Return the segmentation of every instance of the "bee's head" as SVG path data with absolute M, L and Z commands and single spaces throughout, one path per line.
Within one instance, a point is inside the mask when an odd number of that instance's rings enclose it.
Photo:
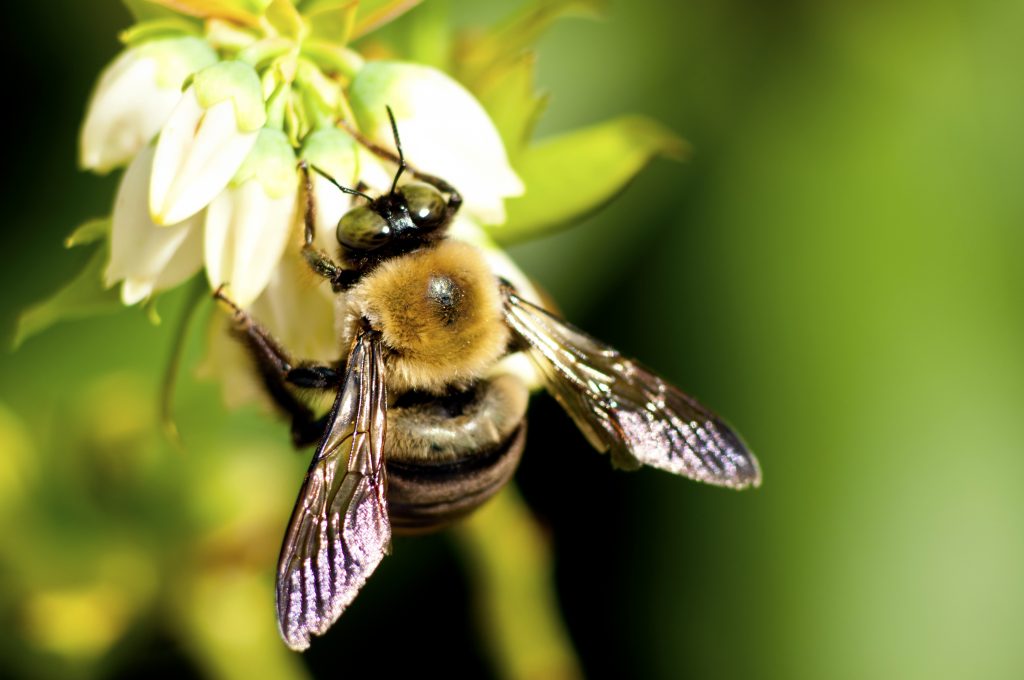
M 424 182 L 412 182 L 399 187 L 393 187 L 390 192 L 374 199 L 362 194 L 369 203 L 352 208 L 342 216 L 338 223 L 336 233 L 339 243 L 347 250 L 358 253 L 367 253 L 399 241 L 424 241 L 437 238 L 449 222 L 450 214 L 449 209 L 450 203 L 438 188 Z
M 418 245 L 441 237 L 461 203 L 462 199 L 458 192 L 445 181 L 410 168 L 405 160 L 394 116 L 389 106 L 388 111 L 397 152 L 397 169 L 389 191 L 375 198 L 358 189 L 344 187 L 317 167 L 313 168 L 343 192 L 365 199 L 367 203 L 351 209 L 340 218 L 335 234 L 341 246 L 353 256 L 373 256 L 389 250 L 400 252 L 414 248 Z M 399 186 L 399 180 L 407 169 L 419 180 Z M 382 155 L 390 156 L 390 152 L 379 150 Z

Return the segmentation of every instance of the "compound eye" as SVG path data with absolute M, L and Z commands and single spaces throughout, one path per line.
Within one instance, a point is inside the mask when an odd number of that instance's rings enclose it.
M 434 227 L 440 224 L 445 216 L 447 205 L 442 194 L 433 186 L 423 183 L 411 183 L 400 187 L 399 192 L 404 198 L 413 222 L 420 227 Z
M 339 221 L 337 228 L 337 238 L 340 244 L 350 249 L 360 251 L 366 251 L 373 250 L 386 244 L 391 239 L 391 228 L 388 222 L 384 218 L 367 206 L 361 206 L 348 211 Z

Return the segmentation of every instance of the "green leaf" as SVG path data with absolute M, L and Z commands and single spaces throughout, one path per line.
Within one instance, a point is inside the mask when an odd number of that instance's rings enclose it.
M 537 94 L 534 82 L 536 54 L 527 50 L 507 68 L 482 82 L 474 93 L 492 119 L 501 136 L 513 166 L 527 144 L 536 122 L 546 106 L 548 96 Z
M 446 72 L 450 71 L 452 56 L 453 32 L 449 2 L 436 1 L 424 4 L 416 13 L 415 21 L 406 22 L 405 38 L 404 42 L 407 49 L 406 58 L 411 61 L 437 68 Z
M 93 243 L 108 236 L 111 229 L 111 219 L 107 217 L 105 218 L 96 218 L 83 223 L 79 226 L 65 239 L 64 244 L 66 248 L 71 248 L 82 245 Z
M 181 440 L 174 416 L 174 398 L 179 374 L 188 339 L 189 331 L 197 311 L 204 302 L 210 301 L 209 288 L 204 276 L 198 275 L 193 277 L 189 285 L 186 302 L 176 325 L 171 354 L 165 367 L 160 393 L 159 405 L 160 418 L 165 434 L 172 443 L 181 446 Z
M 136 46 L 142 43 L 162 38 L 184 35 L 202 36 L 202 25 L 197 21 L 175 15 L 156 19 L 141 21 L 120 33 L 119 38 L 122 43 L 128 46 Z
M 123 3 L 134 18 L 139 22 L 154 20 L 173 18 L 180 18 L 181 14 L 169 8 L 157 4 L 151 0 L 123 0 Z
M 455 60 L 457 65 L 456 78 L 475 91 L 482 79 L 492 77 L 515 62 L 523 51 L 533 46 L 554 21 L 566 17 L 593 17 L 600 16 L 605 3 L 601 0 L 534 0 L 529 2 L 516 13 L 482 34 L 463 38 Z
M 249 26 L 256 26 L 271 0 L 135 0 L 132 4 L 139 5 L 143 8 L 153 5 L 160 5 L 178 13 L 205 19 L 218 18 L 230 20 Z
M 389 23 L 419 4 L 422 0 L 360 0 L 356 22 L 350 39 L 354 40 L 375 30 Z
M 338 46 L 344 46 L 348 42 L 355 24 L 355 20 L 359 4 L 358 0 L 326 0 L 321 2 L 315 3 L 304 9 L 303 15 L 310 27 L 310 37 Z
M 85 268 L 68 283 L 48 299 L 30 307 L 19 316 L 16 326 L 12 349 L 16 349 L 26 340 L 60 321 L 84 318 L 115 311 L 122 307 L 119 294 L 116 288 L 104 289 L 102 282 L 102 273 L 108 259 L 108 246 L 104 244 L 96 249 Z
M 660 123 L 641 116 L 625 116 L 610 121 L 545 140 L 522 153 L 515 167 L 527 188 L 525 196 L 507 200 L 508 222 L 489 231 L 500 242 L 505 243 L 536 237 L 579 219 L 595 211 L 608 202 L 629 183 L 652 158 L 659 155 L 682 160 L 688 150 L 687 143 Z
M 299 38 L 305 29 L 303 19 L 290 0 L 272 0 L 265 10 L 265 17 L 267 21 L 280 35 L 294 40 Z

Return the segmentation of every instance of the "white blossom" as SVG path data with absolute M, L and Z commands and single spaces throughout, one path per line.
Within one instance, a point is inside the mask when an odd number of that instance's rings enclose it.
M 154 222 L 164 225 L 179 222 L 199 212 L 226 187 L 252 149 L 266 117 L 258 77 L 252 68 L 239 62 L 221 62 L 200 72 L 184 93 L 161 132 L 157 146 L 149 192 L 149 207 Z
M 363 67 L 352 82 L 349 96 L 362 131 L 378 143 L 394 149 L 393 136 L 386 110 L 389 105 L 394 113 L 406 159 L 422 171 L 443 178 L 457 188 L 464 198 L 464 210 L 485 225 L 502 224 L 505 220 L 504 199 L 523 194 L 524 185 L 510 165 L 499 133 L 480 103 L 461 85 L 439 70 L 418 64 L 395 62 L 370 62 Z
M 126 163 L 156 135 L 181 97 L 181 86 L 187 76 L 216 62 L 216 53 L 205 41 L 191 36 L 150 41 L 124 50 L 103 71 L 92 94 L 79 139 L 80 163 L 83 168 L 103 173 Z
M 213 287 L 226 286 L 230 297 L 240 306 L 248 306 L 259 296 L 271 278 L 293 230 L 298 185 L 293 151 L 283 133 L 277 130 L 263 129 L 256 144 L 231 184 L 210 203 L 206 211 L 204 252 L 207 276 Z
M 153 163 L 154 149 L 150 145 L 140 150 L 125 172 L 120 184 L 113 209 L 110 248 L 110 260 L 104 275 L 106 285 L 111 286 L 122 280 L 121 296 L 124 303 L 130 305 L 145 299 L 157 291 L 171 288 L 181 283 L 198 271 L 202 264 L 202 232 L 199 216 L 165 227 L 154 224 L 149 215 L 146 189 Z

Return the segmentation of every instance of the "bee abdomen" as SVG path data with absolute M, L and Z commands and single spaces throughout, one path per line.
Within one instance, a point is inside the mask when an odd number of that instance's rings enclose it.
M 442 527 L 466 515 L 494 495 L 512 477 L 521 456 L 525 439 L 525 415 L 528 393 L 524 385 L 515 377 L 504 375 L 487 381 L 480 381 L 473 388 L 441 397 L 407 395 L 389 410 L 385 457 L 389 483 L 388 490 L 389 514 L 394 529 L 407 532 L 422 532 Z

